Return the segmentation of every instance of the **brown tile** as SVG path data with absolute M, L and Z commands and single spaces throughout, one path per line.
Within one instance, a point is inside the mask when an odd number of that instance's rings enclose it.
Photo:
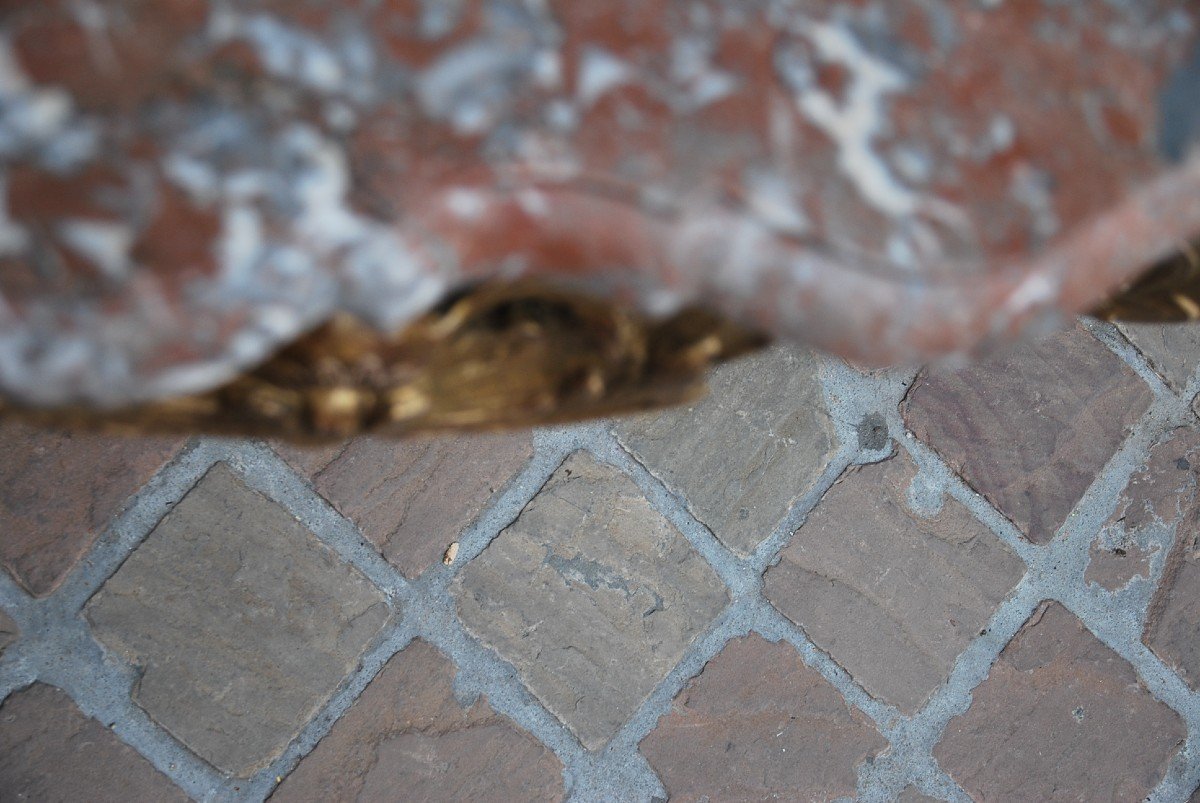
M 183 444 L 180 439 L 115 436 L 42 430 L 14 421 L 0 423 L 0 450 L 5 456 L 0 466 L 0 563 L 30 592 L 40 597 L 54 590 L 126 503 Z
M 937 516 L 920 516 L 908 508 L 907 492 L 918 471 L 904 452 L 885 462 L 848 470 L 825 496 L 765 577 L 766 596 L 779 610 L 802 627 L 818 646 L 825 650 L 870 693 L 911 713 L 949 676 L 957 656 L 977 634 L 1024 572 L 1024 563 L 956 501 L 947 495 Z
M 935 369 L 917 382 L 903 407 L 909 429 L 946 459 L 965 480 L 1001 510 L 1034 543 L 1047 543 L 1151 402 L 1152 394 L 1139 376 L 1081 328 L 1075 329 L 960 370 Z
M 435 648 L 419 640 L 391 659 L 332 730 L 298 766 L 273 795 L 271 801 L 344 801 L 355 800 L 554 801 L 563 799 L 561 764 L 551 751 L 491 709 L 483 697 L 464 705 L 453 694 L 454 667 Z
M 687 643 L 719 613 L 727 601 L 725 589 L 710 567 L 691 548 L 687 541 L 649 504 L 628 477 L 580 452 L 570 457 L 508 528 L 456 578 L 453 589 L 464 625 L 515 665 L 530 689 L 592 749 L 602 746 L 631 715 L 680 658 Z
M 711 378 L 711 394 L 693 406 L 624 420 L 615 428 L 619 439 L 655 474 L 684 497 L 691 510 L 723 543 L 746 555 L 774 530 L 794 500 L 808 490 L 825 469 L 837 446 L 820 385 L 818 363 L 811 353 L 795 348 L 778 347 L 719 368 Z
M 1135 346 L 1143 353 L 1154 368 L 1173 389 L 1182 390 L 1200 362 L 1200 326 L 1193 323 L 1185 324 L 1136 324 L 1122 323 L 1117 326 Z
M 1193 689 L 1200 689 L 1200 640 L 1196 637 L 1200 629 L 1200 535 L 1196 530 L 1196 507 L 1190 509 L 1186 527 L 1181 527 L 1176 535 L 1177 541 L 1169 556 L 1160 587 L 1151 604 L 1143 640 L 1157 655 L 1178 672 Z
M 317 491 L 360 527 L 365 537 L 378 547 L 385 557 L 411 579 L 439 561 L 448 545 L 475 519 L 494 494 L 525 466 L 532 454 L 532 441 L 529 432 L 435 436 L 407 439 L 358 438 L 336 448 L 300 448 L 284 444 L 276 447 L 280 454 L 301 473 L 311 478 Z
M 88 801 L 120 803 L 137 800 L 186 802 L 189 798 L 144 758 L 101 724 L 83 715 L 67 695 L 58 689 L 42 684 L 35 684 L 8 697 L 0 707 L 0 799 L 19 801 Z
M 820 674 L 804 665 L 791 645 L 770 643 L 756 635 L 731 641 L 675 699 L 668 713 L 639 746 L 662 780 L 673 801 L 742 800 L 774 799 L 824 801 L 856 793 L 856 767 L 888 746 L 865 716 L 851 708 Z
M 97 639 L 140 669 L 134 701 L 191 749 L 223 771 L 247 775 L 276 757 L 353 669 L 362 652 L 389 615 L 382 593 L 319 541 L 282 507 L 247 487 L 227 466 L 218 463 L 170 512 L 85 608 Z
M 974 691 L 972 704 L 967 713 L 952 720 L 934 754 L 943 768 L 976 800 L 1140 801 L 1158 782 L 1187 733 L 1178 715 L 1147 693 L 1129 664 L 1098 640 L 1071 613 L 1057 603 L 1044 603 L 1000 655 L 986 681 Z

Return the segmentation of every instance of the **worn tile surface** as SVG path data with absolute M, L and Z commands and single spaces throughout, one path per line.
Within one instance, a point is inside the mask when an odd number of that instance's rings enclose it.
M 307 448 L 284 445 L 276 447 L 286 460 L 311 479 L 316 490 L 362 529 L 362 533 L 407 576 L 413 577 L 440 560 L 446 548 L 470 524 L 495 493 L 524 466 L 531 454 L 531 436 L 527 433 L 424 437 L 405 440 L 360 438 L 333 448 Z
M 693 406 L 633 419 L 617 425 L 618 438 L 672 489 L 682 494 L 697 517 L 725 544 L 745 555 L 773 531 L 794 499 L 806 491 L 823 471 L 837 445 L 818 380 L 818 363 L 810 353 L 796 349 L 780 347 L 723 367 L 712 376 L 710 396 Z
M 87 606 L 87 617 L 99 641 L 138 668 L 141 675 L 133 696 L 139 706 L 197 753 L 227 773 L 247 774 L 278 754 L 342 680 L 389 615 L 382 594 L 317 540 L 283 508 L 248 488 L 227 466 L 218 463 L 164 519 Z
M 1124 324 L 1119 324 L 1119 329 L 1143 354 L 1154 368 L 1174 389 L 1182 390 L 1200 363 L 1200 329 L 1194 326 L 1182 324 Z
M 100 723 L 83 715 L 65 692 L 39 683 L 10 695 L 0 707 L 0 799 L 15 801 L 88 801 L 120 803 L 133 800 L 186 802 L 189 798 L 150 763 Z
M 453 693 L 454 666 L 433 647 L 423 642 L 414 642 L 391 660 L 314 751 L 303 760 L 272 797 L 277 801 L 379 800 L 383 799 L 436 800 L 557 801 L 563 798 L 561 763 L 549 750 L 494 711 L 483 698 L 461 702 Z
M 958 370 L 935 369 L 919 380 L 909 395 L 904 410 L 906 422 L 916 435 L 942 455 L 973 487 L 996 505 L 1033 543 L 1047 542 L 1150 404 L 1151 391 L 1134 372 L 1081 328 Z
M 829 490 L 765 578 L 766 598 L 797 624 L 870 692 L 910 713 L 946 678 L 956 658 L 1023 574 L 1024 564 L 986 528 L 955 500 L 936 498 L 923 501 L 941 509 L 913 512 L 910 496 L 922 494 L 915 465 L 904 455 L 876 464 L 851 469 Z
M 463 623 L 516 666 L 532 690 L 591 748 L 599 747 L 616 731 L 676 663 L 688 642 L 721 611 L 727 594 L 713 571 L 669 522 L 653 509 L 627 477 L 579 452 L 565 462 L 509 528 L 505 529 L 481 556 L 464 569 L 454 589 Z
M 28 591 L 39 596 L 52 592 L 129 499 L 169 459 L 182 443 L 180 439 L 112 436 L 39 430 L 11 419 L 0 425 L 0 450 L 4 455 L 0 468 L 0 562 Z
M 1183 677 L 1193 689 L 1200 689 L 1200 641 L 1197 636 L 1200 631 L 1200 533 L 1197 529 L 1194 477 L 1193 477 L 1188 519 L 1177 535 L 1177 542 L 1167 561 L 1161 586 L 1151 604 L 1144 640 L 1148 646 Z
M 1168 549 L 1175 537 L 1187 537 L 1194 527 L 1200 483 L 1200 428 L 1189 426 L 1167 432 L 1151 450 L 1146 462 L 1135 471 L 1121 495 L 1116 508 L 1092 544 L 1086 580 L 1110 591 L 1120 591 L 1136 578 L 1149 579 L 1152 558 L 1161 550 Z
M 1058 603 L 1044 603 L 999 657 L 986 682 L 975 690 L 969 712 L 951 721 L 934 754 L 953 778 L 977 800 L 1141 800 L 1158 782 L 1187 732 L 1177 714 L 1158 701 L 1141 685 L 1132 667 L 1088 632 L 1081 622 Z
M 824 801 L 855 794 L 857 766 L 885 749 L 887 744 L 867 718 L 849 706 L 821 675 L 805 665 L 788 645 L 772 644 L 755 635 L 730 642 L 678 695 L 667 714 L 639 747 L 660 775 L 673 801 L 782 799 Z

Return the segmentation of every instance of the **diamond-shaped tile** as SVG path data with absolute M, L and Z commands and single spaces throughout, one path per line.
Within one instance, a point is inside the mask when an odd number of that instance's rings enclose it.
M 869 692 L 911 713 L 947 678 L 957 656 L 986 623 L 998 605 L 1022 576 L 1025 564 L 953 498 L 924 500 L 926 504 L 942 504 L 936 515 L 914 513 L 910 506 L 910 491 L 918 472 L 906 453 L 881 463 L 849 470 L 826 494 L 765 578 L 765 591 L 772 604 L 801 627 Z
M 166 516 L 85 608 L 97 639 L 139 668 L 141 676 L 133 698 L 148 714 L 197 753 L 224 771 L 244 775 L 262 766 L 280 753 L 349 672 L 389 614 L 382 594 L 280 506 L 250 489 L 225 464 L 217 464 Z
M 83 715 L 65 692 L 53 687 L 37 683 L 8 697 L 0 707 L 0 799 L 15 801 L 86 801 L 99 803 L 141 800 L 187 802 L 187 797 L 145 759 L 101 724 Z
M 563 799 L 561 764 L 551 751 L 492 710 L 483 698 L 464 703 L 453 696 L 454 667 L 435 648 L 419 640 L 392 658 L 311 754 L 305 757 L 270 799 L 279 803 L 401 799 L 416 801 L 437 800 L 554 801 Z
M 1034 543 L 1047 543 L 1151 402 L 1153 396 L 1143 381 L 1125 364 L 1082 329 L 1075 329 L 960 370 L 936 369 L 920 379 L 906 400 L 904 416 L 913 432 L 948 461 L 977 490 L 990 500 Z
M 885 750 L 887 743 L 864 715 L 851 707 L 819 673 L 804 665 L 791 645 L 769 643 L 756 635 L 732 641 L 674 700 L 671 710 L 639 746 L 661 778 L 673 800 L 785 800 L 824 801 L 854 795 L 856 788 L 855 766 Z
M 55 589 L 129 499 L 179 449 L 182 439 L 117 436 L 44 430 L 16 421 L 7 421 L 0 425 L 0 447 L 5 457 L 0 464 L 0 563 L 30 592 L 41 597 Z
M 693 406 L 626 420 L 617 425 L 617 437 L 655 474 L 685 498 L 691 510 L 722 542 L 746 555 L 774 530 L 793 501 L 807 490 L 824 470 L 837 447 L 818 376 L 818 363 L 811 353 L 795 348 L 777 347 L 758 355 L 720 367 L 710 379 L 711 394 Z
M 970 710 L 950 722 L 934 754 L 943 768 L 976 800 L 1139 801 L 1155 786 L 1187 733 L 1179 717 L 1142 687 L 1132 667 L 1092 635 L 1077 618 L 1058 603 L 1044 603 L 1003 651 L 983 684 L 974 690 Z
M 655 511 L 627 477 L 579 452 L 569 458 L 508 528 L 456 578 L 454 591 L 462 619 L 468 628 L 515 665 L 530 689 L 592 749 L 604 745 L 676 663 L 688 642 L 717 615 L 728 599 L 724 587 L 714 573 L 671 524 Z
M 314 449 L 281 444 L 275 447 L 288 462 L 311 479 L 316 490 L 361 528 L 363 535 L 380 549 L 384 556 L 410 578 L 439 561 L 448 545 L 472 522 L 496 492 L 525 465 L 533 453 L 529 432 L 426 436 L 399 440 L 367 437 L 355 439 L 339 447 Z

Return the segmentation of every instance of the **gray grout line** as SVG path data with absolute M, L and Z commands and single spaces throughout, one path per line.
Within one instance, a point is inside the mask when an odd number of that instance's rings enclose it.
M 451 567 L 433 567 L 422 576 L 421 581 L 432 582 L 425 576 L 443 576 L 433 582 L 445 585 L 468 563 L 480 554 L 503 529 L 511 524 L 572 452 L 578 450 L 578 433 L 567 431 L 536 431 L 534 455 L 524 468 L 509 483 L 504 490 L 496 494 L 476 520 L 469 525 L 459 537 L 459 552 Z
M 955 803 L 972 803 L 971 798 L 953 779 L 935 764 L 923 764 L 918 766 L 914 765 L 910 773 L 910 784 L 923 793 L 935 799 L 951 801 Z M 902 789 L 895 794 L 882 794 L 876 791 L 876 787 L 860 793 L 858 799 L 867 803 L 893 801 Z
M 920 482 L 921 509 L 936 513 L 947 495 L 958 502 L 983 524 L 1002 542 L 1027 564 L 1036 558 L 1042 548 L 1025 539 L 1016 526 L 984 497 L 973 489 L 947 465 L 943 459 L 930 447 L 906 432 L 901 446 L 918 466 L 919 474 L 914 482 Z M 910 489 L 910 502 L 912 497 L 917 491 Z
M 103 648 L 95 642 L 83 620 L 79 618 L 74 623 L 60 622 L 45 634 L 51 637 L 40 641 L 38 680 L 59 688 L 68 693 L 83 713 L 105 725 L 193 798 L 206 799 L 225 782 L 220 773 L 185 747 L 151 719 L 132 699 L 138 678 L 135 670 L 116 660 L 106 659 Z
M 666 796 L 660 780 L 637 749 L 681 691 L 731 640 L 755 632 L 772 641 L 786 641 L 852 705 L 874 721 L 891 746 L 871 764 L 859 767 L 859 800 L 891 800 L 909 784 L 948 800 L 967 800 L 966 794 L 938 765 L 931 752 L 951 719 L 968 710 L 974 689 L 986 679 L 997 657 L 1043 598 L 1065 604 L 1098 638 L 1128 661 L 1151 692 L 1183 717 L 1190 735 L 1151 797 L 1153 801 L 1184 801 L 1200 780 L 1200 697 L 1140 642 L 1147 604 L 1159 580 L 1172 533 L 1162 533 L 1150 578 L 1114 595 L 1084 582 L 1089 549 L 1134 471 L 1163 432 L 1195 420 L 1188 401 L 1200 390 L 1200 374 L 1177 396 L 1113 326 L 1087 320 L 1088 331 L 1147 381 L 1156 399 L 1047 546 L 1030 545 L 1011 522 L 955 474 L 933 450 L 908 434 L 898 409 L 916 374 L 911 370 L 864 375 L 835 360 L 822 358 L 821 373 L 828 408 L 840 445 L 818 482 L 795 501 L 784 518 L 747 558 L 730 552 L 690 511 L 686 503 L 619 444 L 608 421 L 535 431 L 533 457 L 459 537 L 459 555 L 452 566 L 433 566 L 415 580 L 406 579 L 275 453 L 262 444 L 206 438 L 191 442 L 139 492 L 54 595 L 37 601 L 0 572 L 0 605 L 16 620 L 21 636 L 0 658 L 0 698 L 38 679 L 62 687 L 88 715 L 113 724 L 113 730 L 195 798 L 206 800 L 261 800 L 326 735 L 388 661 L 415 637 L 430 642 L 456 666 L 455 695 L 465 701 L 483 693 L 492 706 L 542 742 L 560 758 L 569 800 L 647 800 Z M 218 459 L 231 464 L 249 485 L 284 506 L 340 557 L 372 580 L 392 601 L 394 614 L 350 675 L 280 757 L 248 780 L 227 779 L 153 723 L 130 698 L 136 672 L 109 659 L 91 636 L 80 609 L 167 512 Z M 458 573 L 510 524 L 568 456 L 582 449 L 626 474 L 717 572 L 731 593 L 730 605 L 686 648 L 683 656 L 603 750 L 591 752 L 528 690 L 512 665 L 469 633 L 458 618 L 452 591 Z M 911 455 L 920 472 L 909 497 L 915 507 L 937 507 L 946 494 L 963 505 L 1022 558 L 1030 570 L 992 615 L 989 627 L 960 654 L 948 679 L 912 717 L 874 698 L 763 597 L 761 578 L 827 490 L 850 466 L 885 459 L 894 450 L 860 451 L 856 426 L 868 415 L 882 416 L 891 438 Z
M 972 702 L 974 689 L 986 680 L 994 663 L 1013 636 L 1019 631 L 1043 599 L 1040 593 L 1027 574 L 993 614 L 982 634 L 973 639 L 957 659 L 946 682 L 934 693 L 924 707 L 900 726 L 909 740 L 920 743 L 925 752 L 931 751 L 951 719 L 966 712 Z
M 655 688 L 633 716 L 615 735 L 606 749 L 607 752 L 636 751 L 640 742 L 656 727 L 661 717 L 667 713 L 673 700 L 692 678 L 698 675 L 707 663 L 724 649 L 731 640 L 750 634 L 759 615 L 753 598 L 744 597 L 730 602 L 711 624 L 695 638 L 682 658 Z
M 189 751 L 148 718 L 131 698 L 138 677 L 133 668 L 106 657 L 102 647 L 92 639 L 82 615 L 74 607 L 70 598 L 57 599 L 52 595 L 49 599 L 31 601 L 20 613 L 31 629 L 23 632 L 18 646 L 20 661 L 29 672 L 18 687 L 26 686 L 35 681 L 50 684 L 65 691 L 84 714 L 111 728 L 121 739 L 139 752 L 192 797 L 201 799 L 224 781 L 218 772 Z
M 605 754 L 598 757 L 585 756 L 576 772 L 577 782 L 566 799 L 578 803 L 637 803 L 643 801 L 667 801 L 667 791 L 645 758 L 637 751 Z
M 447 596 L 433 602 L 424 609 L 420 637 L 432 644 L 454 661 L 458 669 L 456 688 L 466 696 L 485 695 L 493 708 L 507 716 L 550 748 L 563 763 L 565 771 L 569 772 L 585 752 L 575 735 L 563 724 L 529 691 L 512 665 L 493 650 L 482 644 L 462 626 L 454 613 L 454 602 Z
M 211 798 L 215 801 L 262 800 L 273 792 L 281 778 L 286 777 L 299 763 L 329 732 L 338 719 L 345 714 L 393 656 L 401 651 L 411 642 L 415 635 L 403 620 L 392 620 L 380 633 L 373 644 L 361 658 L 358 669 L 345 679 L 337 691 L 274 762 L 245 781 L 234 784 L 226 781 L 221 791 Z
M 882 735 L 890 741 L 902 716 L 895 707 L 875 699 L 868 693 L 827 653 L 815 645 L 801 627 L 790 620 L 764 600 L 758 602 L 758 616 L 755 622 L 755 631 L 770 641 L 785 641 L 795 648 L 806 665 L 818 672 L 839 691 L 849 705 L 861 711 L 874 722 Z
M 212 463 L 212 444 L 202 439 L 193 439 L 141 489 L 133 496 L 124 509 L 99 536 L 86 555 L 76 566 L 52 596 L 66 611 L 78 611 L 160 521 L 206 472 Z
M 720 653 L 732 639 L 747 635 L 751 630 L 755 613 L 752 600 L 744 598 L 731 602 L 702 633 L 696 636 L 680 660 L 655 688 L 635 713 L 591 762 L 581 775 L 579 787 L 572 796 L 571 800 L 604 801 L 618 799 L 643 800 L 666 797 L 666 792 L 657 776 L 638 750 L 638 745 L 657 725 L 661 717 L 667 713 L 673 700 L 689 681 L 701 672 L 708 661 Z M 638 791 L 643 794 L 632 796 L 628 793 Z
M 1193 734 L 1197 731 L 1189 724 L 1189 736 L 1183 748 L 1173 757 L 1162 780 L 1146 799 L 1148 803 L 1170 803 L 1187 801 L 1200 784 L 1200 755 L 1197 748 L 1197 738 Z
M 1174 395 L 1174 393 L 1141 352 L 1123 336 L 1115 325 L 1089 317 L 1080 317 L 1080 322 L 1094 338 L 1111 351 L 1141 377 L 1157 398 L 1163 398 Z
M 807 637 L 802 628 L 772 609 L 771 628 L 763 633 L 783 638 L 793 645 L 807 664 L 817 670 L 840 692 L 847 702 L 871 718 L 891 746 L 888 755 L 876 760 L 858 793 L 861 799 L 889 800 L 912 782 L 934 783 L 943 790 L 957 790 L 954 796 L 965 795 L 937 765 L 931 752 L 950 719 L 964 712 L 969 706 L 973 689 L 986 678 L 993 662 L 1008 641 L 1027 619 L 1037 601 L 1032 601 L 1023 580 L 1011 596 L 997 609 L 983 635 L 975 638 L 959 656 L 948 679 L 917 712 L 908 717 L 894 707 L 878 701 L 861 688 L 846 671 Z
M 748 561 L 749 569 L 761 577 L 778 559 L 780 554 L 788 545 L 821 499 L 860 455 L 855 451 L 843 445 L 835 454 L 822 474 L 802 496 L 796 500 L 772 534 L 762 541 Z
M 218 457 L 231 466 L 248 486 L 281 505 L 321 541 L 367 578 L 394 602 L 403 606 L 410 598 L 410 584 L 378 551 L 361 533 L 355 525 L 340 514 L 322 498 L 279 456 L 265 445 L 254 442 L 229 443 Z
M 710 529 L 693 516 L 682 499 L 675 495 L 656 477 L 637 461 L 609 433 L 601 433 L 585 445 L 589 452 L 600 461 L 613 466 L 630 478 L 656 510 L 668 520 L 689 542 L 694 550 L 703 557 L 734 597 L 753 592 L 761 580 L 744 562 L 716 538 Z

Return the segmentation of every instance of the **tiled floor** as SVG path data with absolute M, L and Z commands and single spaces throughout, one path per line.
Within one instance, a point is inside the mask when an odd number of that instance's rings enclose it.
M 0 427 L 0 757 L 0 799 L 22 800 L 664 800 L 1188 800 L 1200 778 L 1200 424 L 1191 404 L 1200 388 L 1200 335 L 1189 329 L 1088 325 L 964 369 L 867 373 L 784 347 L 722 369 L 704 403 L 656 416 L 526 433 L 391 442 L 365 439 L 326 450 L 224 440 L 119 440 Z

